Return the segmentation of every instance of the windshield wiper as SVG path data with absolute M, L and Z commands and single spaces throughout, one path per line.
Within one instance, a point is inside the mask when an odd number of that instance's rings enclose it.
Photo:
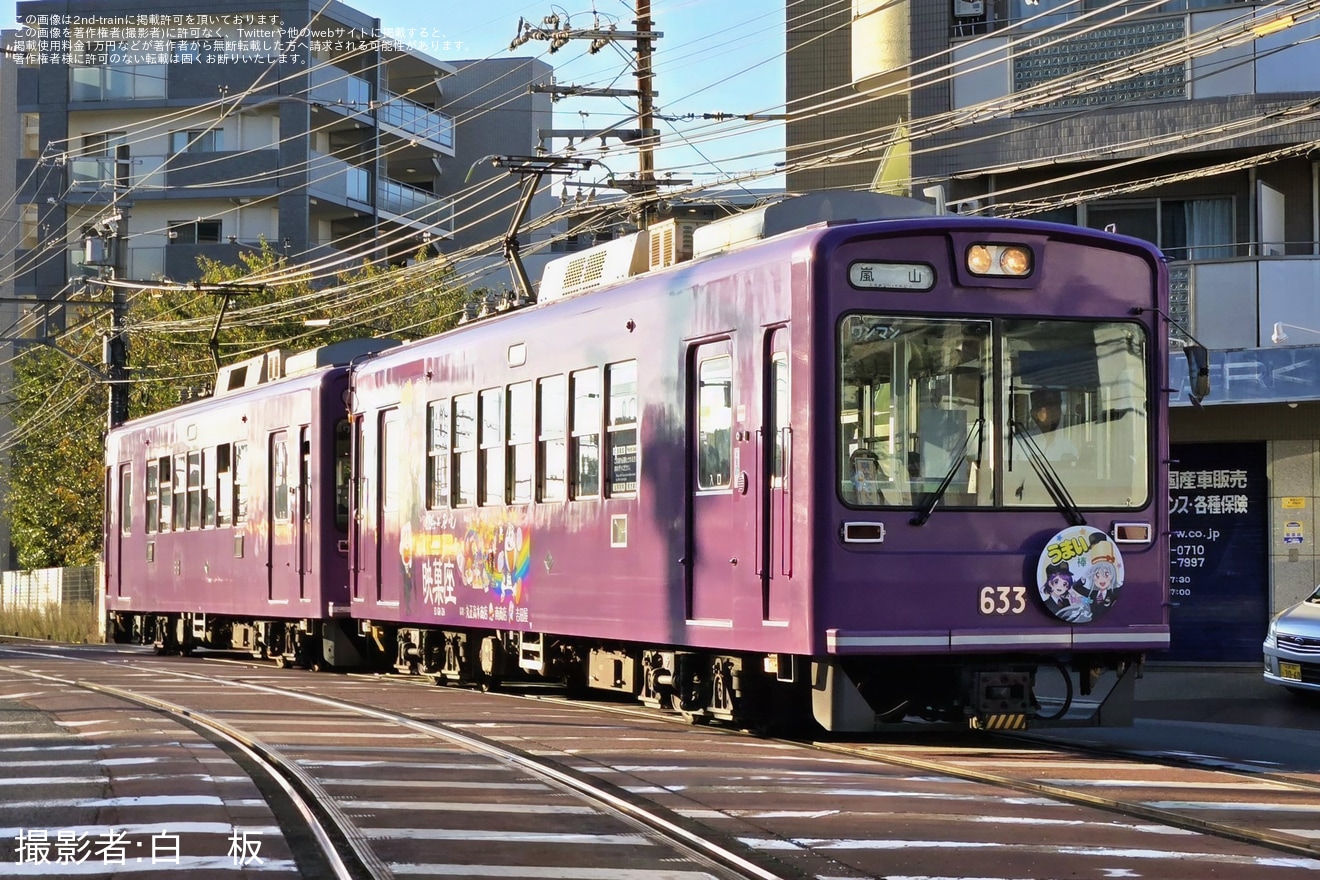
M 978 437 L 978 452 L 975 460 L 979 463 L 981 456 L 981 431 L 984 418 L 978 417 L 952 457 L 951 466 L 935 490 L 927 495 L 915 514 L 910 520 L 910 524 L 917 526 L 925 524 L 929 519 L 938 503 L 946 492 L 958 471 L 967 461 L 964 457 L 974 434 Z
M 1029 462 L 1056 506 L 1064 515 L 1069 524 L 1075 526 L 1085 525 L 1086 521 L 1056 470 L 1052 466 L 1038 445 L 1022 423 L 1015 420 L 1010 420 L 1010 439 L 1015 437 L 1021 440 Z

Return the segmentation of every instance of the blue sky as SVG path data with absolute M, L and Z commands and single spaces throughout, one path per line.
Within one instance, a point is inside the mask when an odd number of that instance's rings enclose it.
M 666 116 L 711 113 L 781 113 L 783 97 L 784 0 L 651 0 L 654 29 L 665 34 L 656 44 L 656 110 Z M 507 55 L 520 18 L 536 22 L 555 11 L 577 29 L 593 26 L 591 0 L 579 5 L 523 0 L 480 0 L 476 2 L 421 0 L 363 0 L 349 4 L 379 19 L 386 33 L 444 61 Z M 674 120 L 659 123 L 664 146 L 657 158 L 657 170 L 676 169 L 676 175 L 704 183 L 747 169 L 765 169 L 782 159 L 782 126 L 767 123 L 750 132 L 747 125 Z M 541 56 L 555 67 L 559 83 L 633 88 L 629 42 L 587 56 L 586 41 L 574 41 L 553 55 Z M 594 98 L 560 102 L 556 107 L 556 128 L 576 128 L 614 123 L 627 109 L 619 99 Z M 632 30 L 633 5 L 616 0 L 594 0 L 601 22 L 614 21 L 619 30 Z M 3 2 L 0 11 L 6 25 L 15 21 L 15 2 Z M 545 42 L 531 42 L 517 51 L 520 56 L 544 52 Z M 609 166 L 618 174 L 636 166 L 621 156 Z

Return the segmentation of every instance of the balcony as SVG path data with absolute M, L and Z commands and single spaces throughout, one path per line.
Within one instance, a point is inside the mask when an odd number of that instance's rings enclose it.
M 310 87 L 308 98 L 312 103 L 334 108 L 348 114 L 368 113 L 371 105 L 371 83 L 332 65 L 321 64 L 314 67 L 309 71 Z
M 137 65 L 115 65 L 76 67 L 70 67 L 69 102 L 102 102 L 113 101 L 158 100 L 166 97 L 167 66 L 162 64 L 141 64 Z
M 453 119 L 449 116 L 385 90 L 382 103 L 377 108 L 380 125 L 407 139 L 415 139 L 430 145 L 435 149 L 450 156 L 454 155 Z
M 130 245 L 127 250 L 127 278 L 143 281 L 158 279 L 166 275 L 166 248 L 158 246 L 136 246 Z M 68 249 L 68 278 L 73 279 L 98 276 L 102 267 L 85 265 L 86 253 L 84 247 L 77 246 Z M 195 269 L 195 259 L 192 267 Z
M 313 152 L 310 163 L 309 193 L 362 214 L 377 214 L 381 219 L 443 236 L 453 235 L 453 206 L 451 200 L 438 197 L 432 193 L 389 178 L 382 178 L 372 187 L 373 174 L 368 170 L 331 156 Z
M 1182 311 L 1190 320 L 1190 329 L 1202 343 L 1212 349 L 1276 348 L 1271 338 L 1275 322 L 1320 329 L 1320 257 L 1312 255 L 1296 256 L 1270 255 L 1253 257 L 1175 262 L 1170 265 L 1171 309 L 1176 319 Z M 1320 333 L 1296 333 L 1288 345 L 1320 346 Z
M 371 171 L 327 155 L 313 152 L 310 157 L 308 190 L 312 195 L 322 197 L 341 204 L 352 203 L 357 210 L 370 212 L 371 208 Z
M 79 157 L 69 160 L 69 184 L 71 197 L 81 197 L 88 202 L 109 201 L 116 189 L 132 188 L 138 194 L 163 190 L 166 184 L 164 165 L 167 157 L 161 155 L 148 156 L 138 156 L 123 160 L 108 156 Z
M 381 217 L 404 226 L 431 232 L 442 237 L 453 237 L 453 203 L 451 199 L 437 197 L 432 193 L 387 178 L 381 180 L 377 188 L 377 205 Z
M 373 114 L 381 128 L 396 136 L 450 156 L 454 154 L 454 123 L 451 117 L 395 93 L 382 90 L 380 102 L 372 101 L 373 85 L 366 80 L 330 65 L 319 65 L 308 74 L 312 82 L 310 93 L 311 102 L 337 111 L 347 116 L 362 116 L 370 120 Z

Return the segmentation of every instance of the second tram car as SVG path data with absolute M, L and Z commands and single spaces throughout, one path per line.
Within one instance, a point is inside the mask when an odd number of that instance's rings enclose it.
M 183 650 L 220 625 L 279 657 L 340 665 L 379 648 L 402 670 L 482 687 L 523 676 L 627 693 L 690 717 L 753 725 L 811 716 L 826 730 L 869 730 L 904 717 L 1006 726 L 1063 715 L 1075 680 L 1084 688 L 1103 670 L 1118 670 L 1121 700 L 1145 651 L 1167 648 L 1167 386 L 1166 269 L 1158 250 L 1137 240 L 1059 224 L 943 216 L 910 199 L 806 196 L 693 230 L 673 221 L 550 264 L 537 303 L 326 371 L 314 392 L 287 378 L 254 392 L 240 429 L 223 395 L 204 407 L 214 427 L 180 409 L 126 425 L 108 440 L 107 593 L 121 627 Z M 199 494 L 200 520 L 192 520 L 193 457 L 199 485 L 210 488 L 222 471 L 208 449 L 233 432 L 229 465 L 247 488 L 247 523 L 225 520 Z M 288 438 L 298 478 L 273 482 L 279 433 Z M 1046 704 L 1039 692 L 1041 670 L 1066 670 L 1062 699 Z M 296 570 L 302 614 L 272 606 Z
M 159 650 L 188 652 L 197 647 L 243 649 L 277 661 L 311 667 L 353 665 L 362 661 L 362 645 L 349 618 L 347 582 L 351 447 L 347 409 L 348 363 L 395 343 L 383 340 L 356 340 L 302 353 L 269 352 L 221 369 L 214 396 L 129 422 L 107 434 L 106 446 L 105 598 L 109 632 L 118 640 L 155 643 Z

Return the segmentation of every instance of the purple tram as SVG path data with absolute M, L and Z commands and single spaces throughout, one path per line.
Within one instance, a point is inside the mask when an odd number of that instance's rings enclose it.
M 118 641 L 154 644 L 160 652 L 188 652 L 198 647 L 247 650 L 281 664 L 298 663 L 312 668 L 361 663 L 361 640 L 348 615 L 348 551 L 351 439 L 346 404 L 350 361 L 395 343 L 382 340 L 355 340 L 295 355 L 276 350 L 221 369 L 214 396 L 129 422 L 110 431 L 106 439 L 105 591 L 108 631 Z
M 811 716 L 827 730 L 869 730 L 906 718 L 1000 727 L 1062 719 L 1074 692 L 1114 672 L 1108 713 L 1085 721 L 1122 724 L 1143 653 L 1168 647 L 1166 487 L 1167 273 L 1159 251 L 1137 240 L 1059 224 L 938 216 L 913 201 L 875 196 L 864 205 L 843 196 L 801 198 L 693 229 L 675 220 L 549 264 L 537 303 L 384 352 L 352 369 L 354 484 L 348 602 L 362 637 L 394 649 L 397 669 L 480 686 L 529 675 L 630 694 L 698 721 L 714 718 L 752 726 Z

